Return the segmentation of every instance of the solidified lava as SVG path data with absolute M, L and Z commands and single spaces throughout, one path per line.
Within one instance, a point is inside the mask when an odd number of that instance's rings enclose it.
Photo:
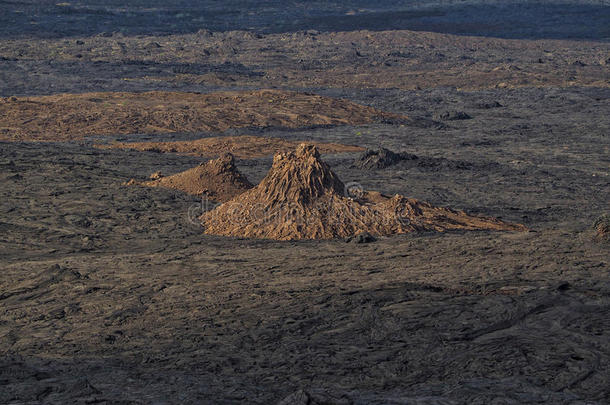
M 237 195 L 242 193 L 253 186 L 244 175 L 236 168 L 233 155 L 227 153 L 219 158 L 202 163 L 198 166 L 170 176 L 164 177 L 157 173 L 152 174 L 155 179 L 140 184 L 145 186 L 166 188 L 179 190 L 190 194 L 199 195 L 203 195 L 215 201 L 222 202 L 229 200 Z
M 281 152 L 287 152 L 297 147 L 301 143 L 297 141 L 292 141 L 279 138 L 244 135 L 240 136 L 226 136 L 203 138 L 191 141 L 147 142 L 118 142 L 107 145 L 95 145 L 103 149 L 133 149 L 143 151 L 163 153 L 174 153 L 208 157 L 216 157 L 228 152 L 239 158 L 252 158 L 269 156 Z M 362 152 L 362 147 L 332 143 L 315 142 L 314 144 L 322 153 Z
M 69 94 L 33 97 L 14 97 L 0 100 L 0 140 L 22 141 L 29 140 L 73 140 L 95 135 L 140 134 L 213 131 L 221 132 L 231 128 L 259 127 L 276 127 L 293 128 L 323 125 L 358 125 L 379 122 L 409 122 L 409 117 L 388 113 L 341 99 L 330 98 L 308 93 L 274 90 L 246 91 L 221 92 L 206 94 L 156 91 L 139 93 L 116 92 Z
M 416 159 L 418 156 L 401 153 L 396 153 L 385 148 L 380 148 L 378 149 L 368 149 L 359 156 L 355 163 L 355 166 L 364 169 L 382 169 L 396 164 L 403 160 L 411 158 Z
M 354 166 L 361 169 L 384 169 L 392 166 L 399 165 L 401 169 L 418 168 L 425 170 L 437 171 L 442 169 L 459 170 L 468 170 L 477 167 L 486 167 L 495 166 L 491 163 L 472 162 L 457 160 L 453 160 L 440 157 L 436 157 L 420 156 L 405 152 L 394 152 L 385 148 L 368 149 L 361 154 L 354 162 Z
M 595 238 L 601 241 L 605 240 L 610 242 L 610 215 L 605 214 L 598 218 L 595 222 L 593 226 L 595 233 Z
M 309 239 L 327 239 L 347 237 L 366 232 L 374 236 L 386 236 L 417 231 L 474 230 L 525 231 L 524 225 L 507 223 L 494 218 L 470 215 L 462 211 L 436 207 L 424 202 L 398 195 L 388 197 L 376 192 L 365 192 L 353 193 L 321 159 L 315 146 L 302 144 L 293 152 L 276 154 L 272 167 L 260 184 L 201 216 L 202 223 L 205 228 L 205 233 L 228 236 L 284 240 Z

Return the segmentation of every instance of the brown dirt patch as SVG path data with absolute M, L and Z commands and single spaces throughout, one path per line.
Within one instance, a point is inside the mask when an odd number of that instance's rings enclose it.
M 309 239 L 327 239 L 350 236 L 366 232 L 372 235 L 389 235 L 428 230 L 438 231 L 453 230 L 490 230 L 523 231 L 527 229 L 522 225 L 506 223 L 494 218 L 469 215 L 462 211 L 436 207 L 424 202 L 398 195 L 390 198 L 379 193 L 349 189 L 321 159 L 315 146 L 302 144 L 293 152 L 276 154 L 271 170 L 259 185 L 214 209 L 202 215 L 201 220 L 207 234 L 282 240 Z
M 272 90 L 224 92 L 205 94 L 174 92 L 161 92 L 127 93 L 121 92 L 69 94 L 35 97 L 13 97 L 0 99 L 0 140 L 24 141 L 29 140 L 71 140 L 93 135 L 147 134 L 177 132 L 224 131 L 231 128 L 256 127 L 279 127 L 294 128 L 321 125 L 360 125 L 385 120 L 408 120 L 407 117 L 382 112 L 373 108 L 356 104 L 346 100 L 329 98 L 311 94 Z
M 147 142 L 119 142 L 108 145 L 96 145 L 100 148 L 121 149 L 130 149 L 166 153 L 176 153 L 207 157 L 219 156 L 225 153 L 230 153 L 239 158 L 251 158 L 262 157 L 293 150 L 299 145 L 301 141 L 291 141 L 278 138 L 251 136 L 232 136 L 204 138 L 193 141 Z M 362 147 L 332 143 L 313 143 L 321 153 L 359 152 L 365 150 Z
M 137 184 L 150 187 L 159 187 L 179 190 L 189 194 L 198 195 L 203 195 L 215 201 L 222 202 L 227 201 L 249 189 L 253 186 L 244 175 L 240 173 L 235 164 L 233 155 L 229 154 L 225 154 L 219 158 L 202 163 L 198 166 L 180 173 L 165 177 L 159 172 L 151 174 L 151 181 L 139 183 L 133 180 L 127 183 L 129 185 Z

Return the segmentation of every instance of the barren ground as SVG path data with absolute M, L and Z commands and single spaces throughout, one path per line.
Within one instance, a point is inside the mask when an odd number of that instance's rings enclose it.
M 292 128 L 351 124 L 355 125 L 386 121 L 390 119 L 408 121 L 408 117 L 390 114 L 343 100 L 302 93 L 272 90 L 237 92 L 218 92 L 207 94 L 176 92 L 160 92 L 126 93 L 119 92 L 72 94 L 39 97 L 7 98 L 0 100 L 0 139 L 25 141 L 38 140 L 73 140 L 95 135 L 136 134 L 149 134 L 175 132 L 225 131 L 229 129 L 251 127 L 257 128 L 272 127 Z
M 94 146 L 103 149 L 127 149 L 163 153 L 175 153 L 206 157 L 216 157 L 228 152 L 239 158 L 253 158 L 271 156 L 276 153 L 294 150 L 301 141 L 293 140 L 288 140 L 276 137 L 269 137 L 246 135 L 234 136 L 209 137 L 191 140 L 156 142 L 152 141 L 138 142 L 117 142 L 98 144 Z M 360 152 L 365 149 L 358 146 L 319 142 L 307 141 L 315 145 L 323 153 Z
M 604 404 L 610 402 L 610 273 L 608 241 L 593 240 L 591 225 L 610 208 L 610 90 L 608 86 L 608 48 L 594 17 L 591 28 L 570 26 L 565 31 L 593 34 L 555 36 L 562 38 L 588 38 L 588 42 L 533 40 L 515 27 L 513 40 L 405 31 L 293 33 L 288 29 L 258 35 L 242 32 L 210 33 L 138 31 L 147 24 L 143 13 L 126 35 L 96 35 L 105 27 L 121 27 L 118 7 L 105 17 L 98 11 L 99 25 L 67 34 L 65 19 L 81 15 L 84 26 L 92 11 L 77 2 L 64 16 L 50 3 L 38 9 L 38 39 L 25 39 L 4 25 L 0 42 L 0 96 L 13 97 L 93 92 L 244 90 L 281 87 L 345 100 L 414 119 L 412 126 L 393 121 L 319 126 L 203 129 L 188 127 L 135 134 L 119 131 L 69 141 L 0 141 L 0 403 L 151 403 L 272 404 L 301 389 L 330 403 L 381 404 Z M 131 178 L 144 182 L 152 172 L 177 173 L 200 164 L 201 156 L 94 147 L 115 142 L 178 142 L 241 135 L 386 148 L 431 158 L 427 164 L 400 164 L 383 169 L 355 168 L 358 150 L 323 156 L 341 179 L 390 194 L 394 193 L 527 225 L 531 233 L 472 232 L 412 233 L 360 244 L 341 240 L 283 242 L 206 236 L 196 218 L 209 208 L 196 197 L 173 190 L 123 186 Z M 271 167 L 271 157 L 242 156 L 235 163 L 255 185 Z M 0 2 L 13 10 L 29 10 L 29 2 Z M 220 17 L 244 29 L 243 17 Z M 451 121 L 456 112 L 466 112 L 471 119 Z M 397 18 L 389 28 L 405 28 Z M 553 25 L 542 20 L 541 33 Z M 383 2 L 386 13 L 397 11 Z

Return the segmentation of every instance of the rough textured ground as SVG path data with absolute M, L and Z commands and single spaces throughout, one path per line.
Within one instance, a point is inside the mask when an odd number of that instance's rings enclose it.
M 335 241 L 279 242 L 205 236 L 195 219 L 206 209 L 199 199 L 175 191 L 121 186 L 138 172 L 145 181 L 151 172 L 176 173 L 197 165 L 200 158 L 138 151 L 94 149 L 87 143 L 1 143 L 2 186 L 2 255 L 1 292 L 2 402 L 81 402 L 94 399 L 114 402 L 273 403 L 300 389 L 350 397 L 357 403 L 457 403 L 606 403 L 608 370 L 609 244 L 594 240 L 593 222 L 608 210 L 608 118 L 607 89 L 524 89 L 468 93 L 449 91 L 350 93 L 355 101 L 369 100 L 398 112 L 441 113 L 450 107 L 468 111 L 474 119 L 452 122 L 452 127 L 435 130 L 388 125 L 308 129 L 300 132 L 266 131 L 269 136 L 353 143 L 477 163 L 469 169 L 415 167 L 398 170 L 354 169 L 359 152 L 325 157 L 335 172 L 346 182 L 356 181 L 368 189 L 382 190 L 526 224 L 534 232 L 513 234 L 487 233 L 410 234 L 361 245 Z M 271 162 L 266 158 L 236 161 L 240 170 L 255 184 L 268 172 Z M 495 100 L 505 107 L 481 110 L 474 105 Z
M 422 125 L 403 126 L 391 121 L 356 126 L 236 129 L 221 133 L 110 134 L 101 139 L 55 142 L 0 142 L 0 403 L 255 404 L 295 403 L 416 404 L 609 404 L 610 246 L 604 236 L 610 191 L 610 93 L 608 87 L 607 5 L 600 1 L 476 2 L 434 1 L 435 9 L 414 9 L 402 0 L 299 2 L 201 2 L 187 10 L 184 2 L 79 0 L 66 5 L 50 1 L 0 1 L 0 95 L 6 97 L 95 92 L 253 90 L 272 85 L 336 98 L 411 117 Z M 294 142 L 305 140 L 386 149 L 419 157 L 382 168 L 358 165 L 361 151 L 323 155 L 333 171 L 346 183 L 525 224 L 531 232 L 508 233 L 486 232 L 410 233 L 359 244 L 367 239 L 281 242 L 204 235 L 197 217 L 214 208 L 194 196 L 165 188 L 124 187 L 127 180 L 148 181 L 150 173 L 177 174 L 200 164 L 201 157 L 148 151 L 94 148 L 99 141 L 183 141 L 243 134 Z M 236 167 L 256 185 L 271 168 L 271 157 L 236 158 Z M 531 39 L 518 41 L 389 30 L 395 28 Z M 538 40 L 551 38 L 589 39 L 583 42 Z M 296 27 L 330 32 L 292 33 Z M 254 31 L 213 33 L 201 29 Z M 472 118 L 454 121 L 455 111 Z
M 382 112 L 346 101 L 316 95 L 274 90 L 228 92 L 205 94 L 165 92 L 127 93 L 122 92 L 71 94 L 51 96 L 18 98 L 12 97 L 3 99 L 0 103 L 0 139 L 25 141 L 38 140 L 72 140 L 94 135 L 144 134 L 179 132 L 224 131 L 231 128 L 258 127 L 283 127 L 290 128 L 325 125 L 365 124 L 389 119 L 408 121 L 407 117 Z
M 510 224 L 490 217 L 474 216 L 446 208 L 434 207 L 425 202 L 407 198 L 398 194 L 392 197 L 378 192 L 371 192 L 343 183 L 321 158 L 316 147 L 310 144 L 300 144 L 295 151 L 275 154 L 272 167 L 261 182 L 253 188 L 237 195 L 216 208 L 202 215 L 201 220 L 206 234 L 264 239 L 288 240 L 350 238 L 362 234 L 374 236 L 390 236 L 419 231 L 478 230 L 513 231 L 527 231 L 526 227 L 516 224 Z
M 291 151 L 301 142 L 273 137 L 266 137 L 247 135 L 242 136 L 230 136 L 202 138 L 194 140 L 158 142 L 115 142 L 95 145 L 99 148 L 106 149 L 129 149 L 161 153 L 177 153 L 197 156 L 214 157 L 228 152 L 239 158 L 254 158 L 272 155 L 276 153 Z M 330 153 L 353 152 L 364 149 L 358 146 L 323 142 L 315 142 L 315 146 L 323 153 Z
M 584 42 L 549 40 L 525 41 L 472 37 L 461 37 L 428 32 L 394 31 L 375 32 L 363 31 L 258 35 L 250 32 L 236 31 L 223 33 L 202 33 L 156 37 L 131 37 L 119 36 L 37 41 L 33 43 L 27 40 L 3 40 L 0 52 L 0 95 L 30 94 L 33 85 L 40 92 L 71 92 L 90 88 L 105 89 L 120 85 L 125 89 L 179 89 L 192 88 L 204 90 L 234 86 L 297 88 L 309 87 L 390 88 L 410 89 L 449 86 L 472 90 L 502 87 L 609 86 L 610 45 L 606 42 Z M 33 84 L 23 87 L 24 76 Z
M 227 201 L 251 188 L 252 184 L 239 171 L 235 166 L 234 155 L 228 153 L 216 159 L 201 163 L 196 167 L 169 176 L 165 176 L 160 172 L 151 173 L 151 180 L 144 182 L 138 182 L 133 179 L 126 183 L 128 185 L 165 188 L 177 190 L 190 194 L 200 196 L 214 201 L 221 202 Z
M 278 0 L 227 0 L 221 3 L 209 0 L 194 2 L 187 0 L 177 0 L 170 3 L 159 0 L 133 0 L 128 3 L 111 0 L 81 0 L 58 3 L 54 0 L 5 0 L 1 3 L 5 11 L 0 17 L 0 37 L 10 37 L 61 38 L 82 35 L 108 35 L 116 31 L 130 36 L 152 33 L 165 34 L 195 32 L 203 28 L 215 31 L 247 29 L 259 32 L 291 32 L 300 30 L 347 31 L 365 28 L 375 30 L 403 29 L 513 38 L 608 38 L 610 34 L 607 22 L 610 11 L 606 0 L 485 0 L 393 0 L 329 0 L 295 1 L 287 8 L 285 2 Z

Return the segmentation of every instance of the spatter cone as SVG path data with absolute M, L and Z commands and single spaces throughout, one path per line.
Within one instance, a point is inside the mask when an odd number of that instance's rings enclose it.
M 156 179 L 139 184 L 151 187 L 161 187 L 179 190 L 190 194 L 201 195 L 212 200 L 219 202 L 224 202 L 229 200 L 249 189 L 253 186 L 244 175 L 240 173 L 235 164 L 233 154 L 227 153 L 217 159 L 212 160 L 202 163 L 196 167 L 187 170 L 170 176 L 164 177 L 157 174 Z
M 469 215 L 462 211 L 436 207 L 424 202 L 398 195 L 389 197 L 376 192 L 354 192 L 348 189 L 326 163 L 322 161 L 316 147 L 302 143 L 294 152 L 276 154 L 272 167 L 260 184 L 204 214 L 200 218 L 207 234 L 242 237 L 283 240 L 343 238 L 366 232 L 377 237 L 426 230 L 442 231 L 455 229 L 520 231 L 527 230 L 523 225 L 507 223 L 491 217 Z

